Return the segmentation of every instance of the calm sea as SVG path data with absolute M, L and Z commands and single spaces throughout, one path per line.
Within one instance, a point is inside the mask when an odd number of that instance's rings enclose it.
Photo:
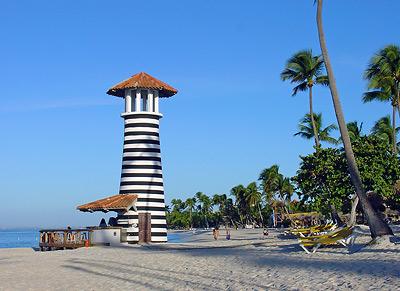
M 0 230 L 0 248 L 23 248 L 38 247 L 39 239 L 39 229 L 27 229 L 25 230 Z M 186 240 L 187 233 L 168 233 L 168 238 L 169 242 L 174 243 L 182 242 Z
M 21 248 L 38 247 L 39 237 L 39 231 L 36 229 L 26 229 L 22 230 L 0 230 L 0 248 Z

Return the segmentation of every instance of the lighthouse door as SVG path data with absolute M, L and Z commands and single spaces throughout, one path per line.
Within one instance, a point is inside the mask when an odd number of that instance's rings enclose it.
M 149 213 L 139 213 L 138 217 L 139 221 L 139 243 L 146 243 L 151 242 L 151 214 Z

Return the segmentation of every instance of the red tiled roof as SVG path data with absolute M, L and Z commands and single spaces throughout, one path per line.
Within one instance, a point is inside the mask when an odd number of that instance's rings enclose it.
M 134 75 L 128 79 L 121 82 L 111 88 L 107 92 L 107 94 L 119 97 L 125 97 L 124 93 L 127 88 L 137 89 L 138 88 L 148 89 L 159 90 L 159 97 L 170 97 L 176 94 L 177 90 L 169 85 L 155 78 L 144 72 L 139 73 Z
M 98 200 L 82 205 L 78 206 L 76 209 L 85 212 L 101 211 L 118 210 L 126 210 L 135 204 L 135 203 L 139 195 L 133 194 L 119 194 L 112 196 Z

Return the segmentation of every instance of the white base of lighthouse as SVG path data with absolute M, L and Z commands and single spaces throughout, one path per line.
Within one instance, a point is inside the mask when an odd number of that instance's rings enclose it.
M 165 211 L 164 190 L 161 159 L 159 135 L 159 121 L 162 116 L 161 114 L 152 112 L 134 112 L 121 114 L 125 122 L 123 155 L 120 188 L 120 194 L 138 194 L 136 205 L 137 212 L 132 210 L 119 214 L 117 218 L 117 223 L 126 229 L 128 242 L 135 243 L 139 241 L 145 227 L 149 230 L 151 229 L 151 242 L 167 242 L 167 229 Z M 144 224 L 139 218 L 144 216 L 139 213 L 148 213 L 150 218 L 146 220 L 147 224 L 151 223 L 151 226 Z

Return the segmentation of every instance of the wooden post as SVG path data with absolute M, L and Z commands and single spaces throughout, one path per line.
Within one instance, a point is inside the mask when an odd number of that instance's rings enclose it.
M 139 213 L 138 217 L 139 221 L 139 243 L 147 243 L 151 242 L 151 214 L 149 213 Z

